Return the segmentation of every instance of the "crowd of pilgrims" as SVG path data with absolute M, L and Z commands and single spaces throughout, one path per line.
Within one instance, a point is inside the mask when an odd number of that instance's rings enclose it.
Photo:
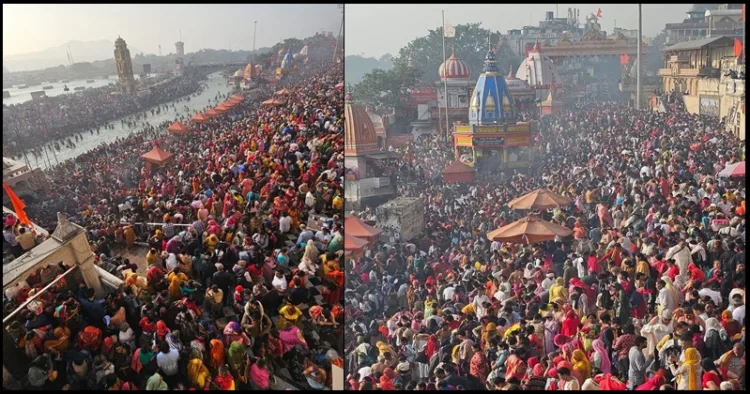
M 267 107 L 251 99 L 202 125 L 190 124 L 186 135 L 161 135 L 159 144 L 175 155 L 167 164 L 146 166 L 140 156 L 152 148 L 145 133 L 133 135 L 54 167 L 46 200 L 56 202 L 46 209 L 30 203 L 27 210 L 32 220 L 55 209 L 85 228 L 99 265 L 125 280 L 121 287 L 102 298 L 81 281 L 80 287 L 65 279 L 25 307 L 4 325 L 19 347 L 14 362 L 28 370 L 28 387 L 42 389 L 273 389 L 277 376 L 299 388 L 331 388 L 331 365 L 343 366 L 343 272 L 338 265 L 342 252 L 343 174 L 343 66 L 332 63 L 307 65 L 300 74 L 280 81 L 277 87 L 291 90 L 279 106 Z M 4 307 L 6 315 L 63 272 L 63 264 L 49 264 L 4 292 Z M 145 275 L 137 263 L 116 255 L 133 248 L 139 239 L 148 244 Z M 312 212 L 327 217 L 315 232 L 304 225 Z M 275 91 L 266 85 L 259 96 L 266 98 Z
M 20 157 L 24 149 L 30 151 L 33 156 L 41 157 L 43 151 L 28 142 L 41 138 L 45 140 L 56 140 L 65 139 L 64 144 L 70 146 L 79 140 L 104 128 L 114 127 L 109 123 L 116 119 L 133 116 L 133 122 L 147 119 L 148 114 L 144 112 L 148 109 L 182 97 L 192 95 L 201 89 L 200 81 L 206 77 L 203 72 L 194 72 L 162 81 L 146 93 L 132 94 L 112 94 L 117 91 L 115 86 L 107 86 L 35 100 L 30 100 L 20 104 L 8 105 L 3 112 L 3 156 Z
M 345 335 L 347 388 L 357 390 L 629 390 L 745 390 L 745 180 L 717 177 L 726 164 L 744 160 L 744 145 L 716 120 L 673 109 L 666 113 L 628 108 L 619 103 L 582 102 L 556 115 L 542 118 L 533 150 L 540 163 L 530 176 L 512 170 L 468 184 L 442 184 L 441 173 L 455 158 L 451 147 L 429 136 L 402 149 L 399 195 L 420 198 L 425 206 L 425 235 L 408 241 L 392 240 L 367 246 L 363 255 L 346 260 L 345 312 L 348 320 Z M 549 188 L 575 201 L 569 206 L 536 212 L 543 218 L 572 229 L 572 236 L 532 245 L 488 241 L 485 233 L 521 218 L 526 212 L 513 211 L 504 204 L 536 188 Z M 355 213 L 365 220 L 375 219 L 371 208 Z

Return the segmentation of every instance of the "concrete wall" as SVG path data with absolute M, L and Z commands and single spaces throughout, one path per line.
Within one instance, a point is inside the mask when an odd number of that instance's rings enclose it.
M 687 111 L 691 114 L 698 114 L 699 112 L 699 97 L 695 96 L 683 96 L 685 106 Z

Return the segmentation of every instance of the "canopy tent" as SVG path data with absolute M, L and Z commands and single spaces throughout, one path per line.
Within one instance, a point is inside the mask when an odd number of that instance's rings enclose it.
M 718 174 L 719 177 L 727 178 L 730 177 L 745 177 L 745 161 L 741 161 L 733 164 L 729 164 L 721 171 Z
M 574 202 L 570 199 L 544 188 L 540 188 L 510 201 L 507 205 L 514 209 L 546 209 L 560 207 L 569 205 Z
M 171 132 L 178 134 L 185 134 L 188 132 L 188 128 L 186 126 L 179 122 L 175 122 L 168 127 L 168 131 Z
M 351 236 L 369 241 L 376 241 L 379 235 L 384 231 L 380 229 L 369 225 L 360 219 L 353 216 L 350 216 L 345 218 L 344 224 L 345 234 Z
M 276 98 L 272 98 L 268 100 L 267 100 L 262 103 L 262 105 L 267 106 L 279 106 L 284 104 L 286 102 L 279 100 L 274 99 Z
M 219 116 L 219 112 L 215 111 L 213 108 L 206 111 L 204 115 L 208 117 L 214 117 Z
M 220 105 L 223 105 L 230 109 L 236 106 L 239 103 L 236 101 L 231 100 L 233 99 L 229 99 L 225 101 Z
M 345 234 L 344 239 L 344 248 L 345 254 L 350 255 L 354 255 L 358 254 L 362 252 L 365 246 L 366 246 L 370 243 L 363 239 L 352 236 L 348 234 Z
M 227 112 L 230 108 L 229 108 L 225 105 L 223 103 L 213 108 L 213 110 L 219 113 Z
M 244 100 L 246 98 L 243 95 L 239 94 L 235 94 L 229 99 L 232 100 L 240 102 Z
M 208 120 L 203 114 L 199 113 L 196 113 L 191 119 L 191 121 L 201 124 L 207 122 Z
M 531 244 L 553 240 L 557 237 L 565 237 L 572 234 L 572 230 L 562 226 L 549 222 L 541 220 L 537 216 L 532 214 L 522 219 L 487 233 L 487 238 L 492 241 Z
M 275 92 L 275 95 L 287 95 L 291 94 L 291 91 L 285 88 Z
M 243 100 L 240 98 L 235 98 L 233 97 L 226 101 L 226 103 L 231 103 L 232 105 L 236 105 L 242 102 Z
M 174 156 L 170 153 L 158 147 L 155 143 L 153 149 L 146 153 L 141 156 L 147 163 L 158 165 L 162 165 L 166 163 Z
M 460 161 L 457 160 L 442 171 L 444 183 L 472 183 L 474 174 L 474 169 Z

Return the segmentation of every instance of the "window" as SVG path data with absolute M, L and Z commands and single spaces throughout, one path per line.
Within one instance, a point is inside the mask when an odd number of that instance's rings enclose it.
M 458 107 L 458 96 L 455 94 L 450 94 L 449 97 L 449 107 L 453 108 Z
M 459 106 L 462 107 L 467 107 L 468 105 L 468 96 L 466 95 L 459 95 L 458 98 Z

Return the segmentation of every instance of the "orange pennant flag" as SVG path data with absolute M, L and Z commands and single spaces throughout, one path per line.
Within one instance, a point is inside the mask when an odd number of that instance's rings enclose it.
M 13 209 L 19 221 L 23 224 L 29 226 L 31 225 L 31 222 L 27 216 L 25 212 L 25 204 L 12 190 L 4 181 L 3 186 L 12 204 Z
M 738 39 L 735 38 L 734 43 L 734 54 L 736 58 L 739 58 L 742 53 L 743 49 L 743 47 L 742 42 Z
M 597 18 L 601 19 L 602 17 L 602 11 L 600 7 L 597 11 L 596 16 Z

